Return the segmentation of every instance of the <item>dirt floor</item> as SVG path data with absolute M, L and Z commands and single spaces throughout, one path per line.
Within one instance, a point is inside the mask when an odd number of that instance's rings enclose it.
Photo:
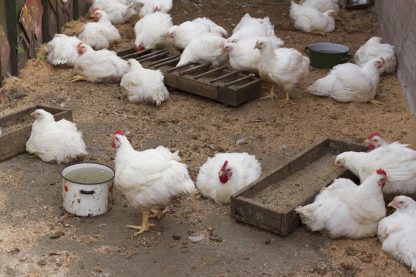
M 331 240 L 318 233 L 311 233 L 302 226 L 286 237 L 280 237 L 249 226 L 237 223 L 230 216 L 230 207 L 217 205 L 211 201 L 194 197 L 184 197 L 170 204 L 172 212 L 159 222 L 156 227 L 138 238 L 124 225 L 140 223 L 139 212 L 128 205 L 124 196 L 115 190 L 115 206 L 105 215 L 94 218 L 80 218 L 72 216 L 63 211 L 61 201 L 61 171 L 65 165 L 48 164 L 23 154 L 0 163 L 0 275 L 5 276 L 285 276 L 411 276 L 410 271 L 381 250 L 380 244 L 376 238 L 357 240 Z M 130 104 L 117 85 L 92 84 L 83 82 L 70 84 L 72 69 L 54 68 L 46 63 L 41 53 L 38 59 L 29 61 L 17 80 L 8 79 L 2 89 L 1 115 L 38 103 L 72 108 L 74 120 L 83 132 L 90 154 L 86 159 L 111 165 L 115 154 L 110 146 L 110 136 L 115 129 L 126 129 L 135 149 L 144 149 L 162 144 L 172 149 L 179 150 L 183 161 L 188 164 L 191 176 L 195 178 L 199 168 L 209 156 L 222 151 L 246 151 L 259 157 L 265 175 L 311 144 L 325 137 L 343 138 L 361 143 L 371 131 L 378 130 L 390 141 L 399 140 L 416 146 L 416 120 L 408 111 L 405 97 L 395 76 L 382 76 L 378 99 L 385 103 L 381 106 L 353 103 L 343 104 L 309 95 L 303 90 L 328 71 L 312 69 L 310 74 L 300 85 L 293 99 L 297 103 L 279 108 L 279 101 L 257 100 L 237 108 L 226 107 L 217 103 L 177 91 L 172 91 L 170 100 L 158 107 Z M 354 51 L 371 36 L 379 34 L 373 10 L 343 11 L 335 32 L 325 38 L 295 31 L 288 17 L 289 1 L 175 1 L 172 15 L 175 23 L 206 15 L 230 31 L 246 11 L 257 17 L 270 16 L 278 36 L 286 41 L 286 45 L 302 51 L 309 43 L 327 41 L 345 44 Z M 128 47 L 133 37 L 133 22 L 119 26 L 124 37 L 117 49 Z M 69 23 L 66 33 L 76 33 L 81 24 Z M 203 236 L 201 241 L 194 243 L 187 236 Z M 211 228 L 215 236 L 209 235 Z

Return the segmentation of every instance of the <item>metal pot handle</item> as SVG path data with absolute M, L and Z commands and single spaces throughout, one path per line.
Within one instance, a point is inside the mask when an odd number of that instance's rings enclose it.
M 346 62 L 352 58 L 354 56 L 350 54 L 347 54 L 347 56 L 343 58 L 342 57 L 342 62 Z
M 95 191 L 94 190 L 90 191 L 88 191 L 81 189 L 80 192 L 82 194 L 91 195 L 95 193 Z

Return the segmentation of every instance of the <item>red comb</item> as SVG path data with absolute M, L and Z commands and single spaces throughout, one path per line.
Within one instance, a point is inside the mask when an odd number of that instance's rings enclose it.
M 379 132 L 376 131 L 372 133 L 368 136 L 368 139 L 371 139 L 376 136 L 381 136 Z
M 125 131 L 123 130 L 116 130 L 114 133 L 114 135 L 123 135 L 124 136 L 125 135 Z
M 223 171 L 225 171 L 228 164 L 228 163 L 227 159 L 222 166 L 221 169 Z
M 377 174 L 386 176 L 387 178 L 387 175 L 384 169 L 378 169 L 376 172 Z
M 93 13 L 97 11 L 98 9 L 99 11 L 99 8 L 96 8 L 92 9 L 91 13 Z

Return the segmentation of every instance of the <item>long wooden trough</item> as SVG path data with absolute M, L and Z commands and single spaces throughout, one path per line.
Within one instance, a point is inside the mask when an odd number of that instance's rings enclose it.
M 277 169 L 268 175 L 233 195 L 231 199 L 231 204 L 232 216 L 238 221 L 244 222 L 275 233 L 281 235 L 287 235 L 300 224 L 300 219 L 294 209 L 298 206 L 303 206 L 311 203 L 320 190 L 332 183 L 335 178 L 349 178 L 355 181 L 359 181 L 351 172 L 343 170 L 341 171 L 335 169 L 332 158 L 338 154 L 347 151 L 367 151 L 365 146 L 338 140 L 329 139 L 325 139 L 307 149 L 283 166 Z
M 137 59 L 145 68 L 161 70 L 164 75 L 166 85 L 173 88 L 217 101 L 227 105 L 236 107 L 260 97 L 262 88 L 261 79 L 254 74 L 243 73 L 229 69 L 226 66 L 214 67 L 209 64 L 197 64 L 193 63 L 178 67 L 175 67 L 180 58 L 180 54 L 173 54 L 166 50 L 155 50 L 157 51 L 145 50 L 136 52 L 132 49 L 128 49 L 123 51 L 117 52 L 119 56 L 126 60 L 131 59 Z

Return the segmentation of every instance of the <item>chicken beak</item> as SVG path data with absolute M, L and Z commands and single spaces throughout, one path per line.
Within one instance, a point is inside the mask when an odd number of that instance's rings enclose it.
M 37 117 L 37 113 L 35 111 L 30 114 L 30 115 L 35 118 Z
M 371 144 L 370 140 L 368 139 L 367 138 L 364 142 L 364 143 L 369 144 Z
M 390 207 L 394 207 L 395 209 L 395 201 L 394 200 L 392 201 L 386 206 Z

